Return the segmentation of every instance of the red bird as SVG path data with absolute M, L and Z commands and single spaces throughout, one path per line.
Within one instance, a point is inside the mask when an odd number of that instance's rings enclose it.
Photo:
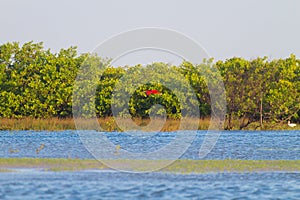
M 155 90 L 147 90 L 145 91 L 147 96 L 150 96 L 152 94 L 161 94 L 159 91 L 154 89 Z

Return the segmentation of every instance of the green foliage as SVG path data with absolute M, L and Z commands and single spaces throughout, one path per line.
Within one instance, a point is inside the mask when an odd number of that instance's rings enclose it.
M 231 122 L 235 119 L 242 119 L 238 126 L 241 129 L 253 122 L 258 121 L 260 117 L 271 122 L 283 122 L 292 118 L 299 121 L 300 99 L 300 84 L 299 86 L 300 69 L 299 62 L 293 54 L 289 58 L 285 59 L 275 60 L 268 62 L 266 57 L 248 61 L 241 58 L 234 58 L 227 60 L 224 62 L 220 61 L 216 63 L 222 75 L 226 89 L 228 110 L 227 115 L 227 129 L 232 129 L 234 125 Z
M 27 116 L 38 118 L 61 117 L 71 116 L 71 102 L 73 83 L 78 69 L 84 56 L 77 56 L 77 52 L 75 47 L 72 47 L 66 50 L 62 49 L 58 54 L 53 54 L 48 50 L 43 49 L 42 43 L 35 44 L 31 42 L 24 44 L 21 48 L 18 43 L 8 43 L 0 46 L 0 61 L 1 71 L 0 94 L 1 98 L 0 103 L 0 116 L 16 118 Z
M 266 94 L 266 100 L 268 108 L 266 113 L 268 117 L 274 121 L 277 121 L 283 119 L 290 120 L 288 119 L 294 118 L 299 120 L 298 114 L 300 110 L 300 61 L 296 59 L 295 55 L 291 55 L 289 58 L 285 59 L 275 60 L 270 63 L 271 68 L 273 72 L 272 75 L 274 76 L 273 81 L 269 83 L 269 89 Z
M 103 72 L 98 85 L 97 87 L 96 94 L 95 102 L 96 108 L 96 113 L 98 117 L 107 117 L 112 116 L 111 103 L 112 98 L 112 94 L 114 90 L 114 88 L 119 79 L 124 75 L 125 71 L 124 69 L 120 68 L 115 68 L 111 67 L 109 68 L 108 68 Z
M 156 110 L 156 114 L 161 115 L 165 112 L 168 118 L 177 119 L 192 112 L 195 105 L 199 109 L 201 118 L 209 117 L 212 113 L 210 93 L 208 87 L 215 79 L 217 75 L 216 70 L 220 72 L 226 89 L 227 111 L 227 129 L 244 128 L 252 123 L 260 121 L 260 127 L 263 121 L 276 122 L 285 122 L 289 120 L 300 123 L 300 61 L 294 54 L 285 59 L 274 60 L 268 61 L 267 57 L 250 60 L 235 57 L 224 61 L 219 61 L 213 64 L 213 60 L 207 60 L 197 66 L 185 61 L 179 66 L 173 66 L 163 63 L 155 63 L 145 66 L 140 65 L 114 68 L 109 65 L 109 60 L 90 54 L 78 54 L 75 46 L 67 49 L 62 49 L 57 53 L 53 53 L 49 50 L 45 50 L 42 43 L 29 42 L 22 45 L 15 42 L 0 45 L 0 118 L 20 118 L 24 117 L 43 118 L 57 117 L 61 118 L 72 117 L 72 105 L 74 110 L 82 110 L 82 116 L 89 118 L 95 111 L 98 117 L 112 117 L 112 105 L 119 108 L 118 113 L 139 118 L 148 118 L 151 107 L 157 104 L 163 105 Z M 145 90 L 158 90 L 160 94 L 147 96 Z M 72 95 L 75 90 L 79 98 L 72 100 Z M 182 106 L 180 99 L 188 103 Z M 172 84 L 166 86 L 163 82 Z M 195 93 L 196 101 L 192 98 Z M 78 84 L 74 84 L 75 78 Z M 155 77 L 150 80 L 148 77 Z M 219 109 L 217 104 L 215 109 Z

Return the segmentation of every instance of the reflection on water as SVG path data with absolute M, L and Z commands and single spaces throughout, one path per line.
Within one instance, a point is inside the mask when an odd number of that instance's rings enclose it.
M 300 159 L 300 131 L 242 131 L 231 131 L 233 132 L 223 131 L 214 149 L 204 159 L 294 159 Z M 73 158 L 93 158 L 91 154 L 84 147 L 76 131 L 49 132 L 43 131 L 39 132 L 33 131 L 0 131 L 0 157 L 34 157 Z M 134 152 L 152 152 L 164 146 L 174 139 L 174 133 L 164 132 L 159 132 L 150 137 L 143 138 L 141 137 L 134 138 L 131 134 L 111 132 L 106 134 L 109 139 L 118 147 Z M 195 139 L 191 146 L 180 159 L 198 159 L 199 150 L 204 138 L 206 131 L 198 131 Z

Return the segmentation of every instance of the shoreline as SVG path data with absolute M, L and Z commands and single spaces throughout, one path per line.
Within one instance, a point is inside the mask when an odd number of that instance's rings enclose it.
M 55 118 L 44 119 L 38 118 L 31 118 L 27 118 L 15 119 L 4 118 L 0 118 L 0 130 L 7 131 L 19 131 L 23 130 L 44 131 L 55 131 L 72 130 L 76 130 L 75 123 L 73 118 L 67 118 L 63 119 Z M 293 128 L 290 127 L 286 124 L 279 124 L 275 125 L 270 123 L 264 123 L 265 129 L 257 129 L 255 123 L 251 124 L 245 129 L 239 130 L 241 131 L 245 130 L 252 131 L 269 131 L 292 130 L 300 130 L 300 124 Z M 172 119 L 167 119 L 166 121 L 162 121 L 162 119 L 157 119 L 151 124 L 159 126 L 163 125 L 160 131 L 163 132 L 174 131 L 179 130 L 180 120 Z M 123 132 L 120 130 L 113 117 L 109 118 L 98 118 L 98 122 L 102 129 L 108 132 Z M 189 127 L 193 127 L 198 126 L 198 130 L 208 130 L 210 123 L 210 118 L 201 119 L 191 118 L 190 117 L 189 122 L 190 123 L 185 125 L 186 130 L 189 130 Z M 146 126 L 150 123 L 150 119 L 134 119 L 135 123 L 140 126 Z M 93 120 L 87 119 L 82 119 L 82 121 L 86 126 L 86 130 L 90 130 L 89 126 L 93 123 Z M 150 126 L 147 131 L 151 131 L 153 130 Z M 126 124 L 126 120 L 132 120 L 130 119 L 124 119 L 124 123 Z M 236 131 L 240 129 L 238 129 L 228 130 L 231 131 Z
M 190 174 L 195 173 L 209 173 L 214 172 L 218 173 L 231 172 L 237 173 L 254 172 L 270 172 L 279 171 L 300 172 L 300 160 L 229 160 L 177 160 L 170 165 L 155 172 Z M 99 161 L 91 159 L 76 159 L 54 158 L 0 158 L 0 172 L 12 172 L 19 171 L 16 169 L 38 169 L 44 171 L 53 171 L 57 172 L 72 171 L 95 170 L 114 170 Z M 139 167 L 132 171 L 135 172 L 148 172 L 143 166 L 150 164 L 150 165 L 161 164 L 162 160 L 150 161 L 152 160 L 109 160 L 115 162 L 121 165 L 127 164 L 129 163 Z

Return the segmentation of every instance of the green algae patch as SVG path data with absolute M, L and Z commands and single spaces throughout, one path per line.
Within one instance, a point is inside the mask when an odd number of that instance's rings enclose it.
M 102 169 L 106 167 L 100 162 L 96 160 L 80 159 L 75 159 L 53 158 L 0 158 L 0 169 L 22 168 L 37 168 L 42 169 L 46 171 L 73 171 L 89 169 Z
M 149 171 L 149 165 L 150 169 L 156 167 L 155 165 L 159 166 L 166 161 L 160 160 L 111 160 L 101 163 L 100 161 L 91 159 L 74 159 L 52 158 L 0 158 L 0 172 L 5 172 L 14 171 L 14 169 L 23 168 L 32 168 L 41 169 L 45 171 L 76 171 L 94 169 L 99 170 L 111 168 L 102 163 L 106 163 L 113 162 L 118 164 L 120 169 L 124 169 L 124 171 L 144 172 Z M 168 166 L 159 170 L 159 172 L 181 173 L 186 174 L 194 173 L 225 172 L 242 172 L 285 171 L 300 172 L 300 160 L 177 160 Z M 129 170 L 126 170 L 126 166 L 135 166 Z
M 16 172 L 14 170 L 8 169 L 0 169 L 0 173 L 3 172 Z
M 248 172 L 271 171 L 300 171 L 300 160 L 178 160 L 171 165 L 162 170 L 165 171 L 171 172 L 188 173 L 197 173 L 218 172 Z

